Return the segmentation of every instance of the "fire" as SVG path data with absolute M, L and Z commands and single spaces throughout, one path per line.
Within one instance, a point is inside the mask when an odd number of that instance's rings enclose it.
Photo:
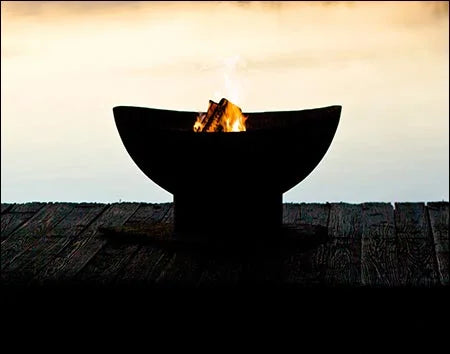
M 223 97 L 218 104 L 210 100 L 208 110 L 206 113 L 200 113 L 193 127 L 195 132 L 237 132 L 246 131 L 246 127 L 245 122 L 247 117 L 243 115 L 241 109 Z

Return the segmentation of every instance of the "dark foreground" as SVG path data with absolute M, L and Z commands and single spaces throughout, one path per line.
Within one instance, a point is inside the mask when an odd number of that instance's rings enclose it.
M 109 204 L 85 203 L 34 203 L 1 205 L 1 268 L 3 313 L 10 311 L 40 311 L 50 304 L 66 312 L 82 308 L 94 308 L 98 311 L 117 311 L 145 313 L 146 309 L 154 316 L 182 309 L 195 317 L 198 309 L 207 307 L 210 315 L 216 317 L 241 308 L 250 316 L 273 315 L 307 319 L 311 325 L 323 325 L 323 316 L 332 314 L 327 326 L 358 321 L 361 317 L 383 323 L 384 328 L 397 327 L 406 323 L 430 328 L 429 321 L 444 320 L 444 328 L 448 328 L 448 307 L 444 298 L 448 297 L 449 273 L 448 261 L 449 247 L 449 202 L 428 203 L 397 203 L 394 207 L 388 203 L 341 204 L 284 204 L 284 223 L 292 225 L 315 227 L 325 232 L 326 237 L 312 242 L 280 246 L 277 242 L 260 244 L 242 243 L 237 239 L 225 249 L 200 248 L 168 243 L 156 243 L 127 235 L 108 237 L 106 230 L 119 227 L 132 228 L 156 224 L 170 226 L 173 215 L 172 204 L 121 203 Z M 388 320 L 385 316 L 387 308 L 392 315 Z

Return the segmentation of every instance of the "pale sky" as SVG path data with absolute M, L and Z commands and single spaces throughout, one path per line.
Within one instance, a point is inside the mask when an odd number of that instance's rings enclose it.
M 448 2 L 263 2 L 15 2 L 1 1 L 1 202 L 47 201 L 98 202 L 135 201 L 152 202 L 172 201 L 172 196 L 154 183 L 142 173 L 127 154 L 114 124 L 112 107 L 122 105 L 193 111 L 206 111 L 209 99 L 229 98 L 246 112 L 304 109 L 342 104 L 341 121 L 333 141 L 323 160 L 307 178 L 284 195 L 284 202 L 309 202 L 426 201 L 449 200 L 449 25 Z

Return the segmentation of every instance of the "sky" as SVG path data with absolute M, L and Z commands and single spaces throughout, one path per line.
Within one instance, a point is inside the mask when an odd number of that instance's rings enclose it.
M 66 202 L 113 202 L 124 201 L 163 202 L 172 201 L 172 195 L 155 184 L 139 170 L 125 150 L 114 123 L 112 108 L 121 105 L 205 112 L 209 100 L 224 97 L 239 105 L 244 112 L 295 110 L 342 105 L 341 120 L 332 144 L 321 162 L 307 178 L 282 196 L 285 202 L 363 202 L 432 201 L 449 200 L 449 25 L 448 2 L 103 2 L 19 2 L 1 1 L 1 202 L 57 201 Z

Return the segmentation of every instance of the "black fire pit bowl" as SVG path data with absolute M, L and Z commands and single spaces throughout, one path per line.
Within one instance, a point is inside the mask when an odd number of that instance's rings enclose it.
M 130 156 L 144 174 L 160 186 L 174 195 L 174 223 L 176 232 L 223 232 L 230 235 L 250 230 L 271 231 L 281 228 L 282 222 L 282 194 L 303 180 L 318 165 L 332 142 L 339 122 L 341 106 L 336 106 L 296 111 L 244 113 L 247 117 L 247 131 L 228 133 L 195 133 L 192 128 L 199 113 L 124 106 L 113 107 L 116 125 L 124 145 Z

